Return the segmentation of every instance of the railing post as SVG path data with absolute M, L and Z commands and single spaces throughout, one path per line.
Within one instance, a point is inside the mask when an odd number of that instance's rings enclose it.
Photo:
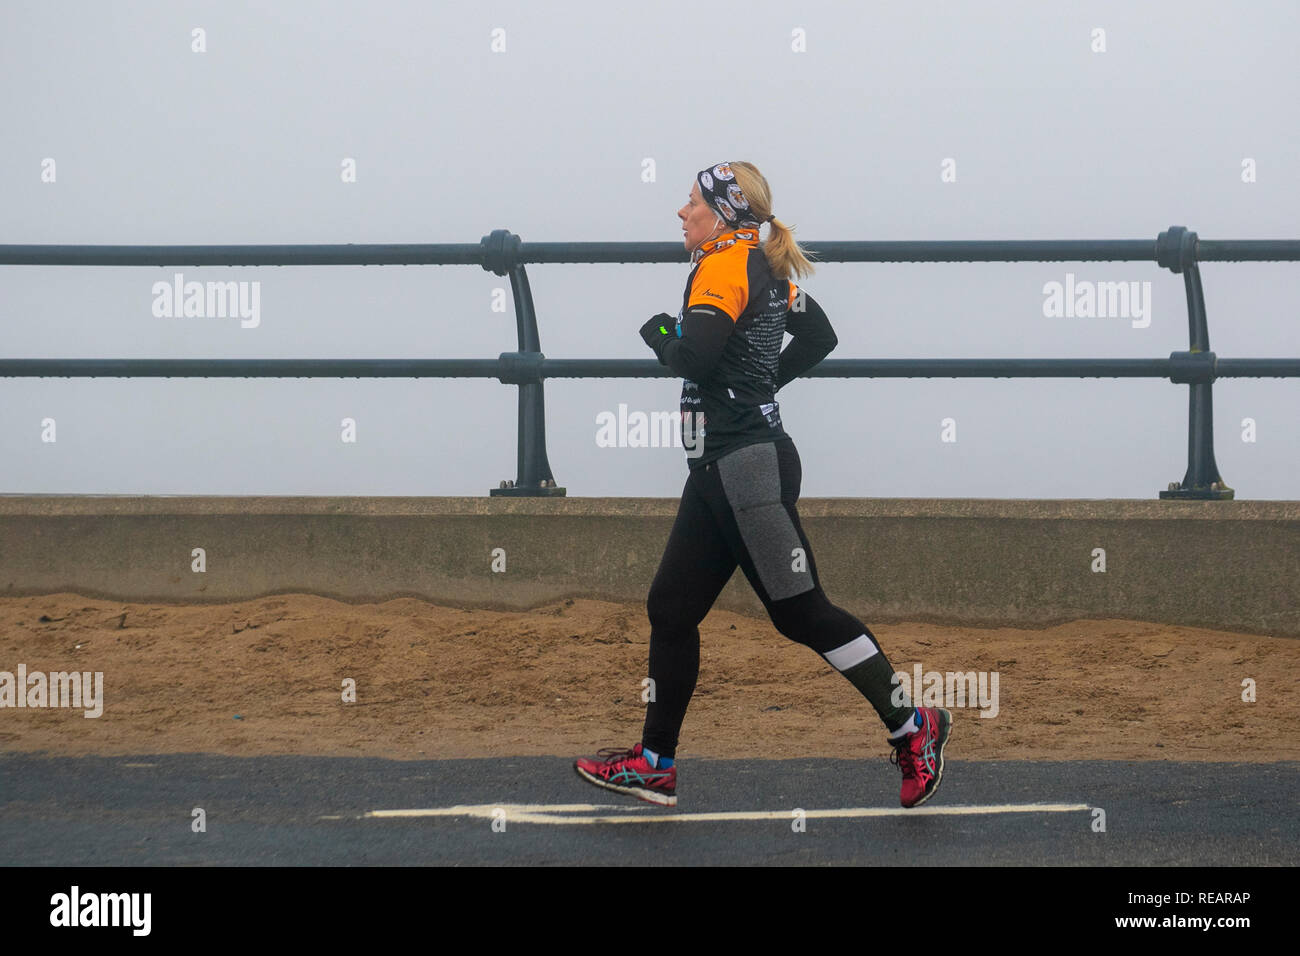
M 537 363 L 542 357 L 534 305 L 524 264 L 517 262 L 521 239 L 507 230 L 496 230 L 482 238 L 483 268 L 498 275 L 510 277 L 517 327 L 518 352 L 502 353 L 500 359 L 508 368 L 499 378 L 504 384 L 516 384 L 518 388 L 517 455 L 517 479 L 503 479 L 497 488 L 489 489 L 489 496 L 566 496 L 566 489 L 557 485 L 548 462 L 545 437 L 544 385 Z
M 1192 499 L 1227 500 L 1235 498 L 1235 490 L 1227 486 L 1218 472 L 1213 446 L 1212 384 L 1215 378 L 1215 355 L 1210 349 L 1206 309 L 1197 257 L 1197 234 L 1180 226 L 1174 226 L 1158 235 L 1156 253 L 1158 263 L 1174 272 L 1183 274 L 1189 321 L 1189 352 L 1171 354 L 1171 362 L 1175 367 L 1170 380 L 1176 384 L 1187 384 L 1189 388 L 1188 460 L 1186 473 L 1181 483 L 1171 482 L 1167 489 L 1159 492 L 1160 499 Z

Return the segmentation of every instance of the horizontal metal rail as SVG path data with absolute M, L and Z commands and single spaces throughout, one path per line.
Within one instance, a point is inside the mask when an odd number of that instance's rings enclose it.
M 492 251 L 486 239 L 481 243 L 399 244 L 155 245 L 0 245 L 0 265 L 73 266 L 158 266 L 477 265 L 489 268 Z M 832 241 L 799 243 L 818 260 L 832 262 L 962 262 L 1159 261 L 1164 250 L 1158 240 L 1008 240 Z M 686 263 L 688 258 L 681 242 L 519 242 L 509 254 L 512 264 Z M 1300 261 L 1300 240 L 1197 240 L 1195 262 Z
M 540 357 L 535 362 L 488 359 L 0 359 L 0 377 L 239 378 L 491 378 L 509 384 L 540 379 L 585 378 L 678 378 L 654 359 L 555 359 Z M 1159 378 L 1176 380 L 1182 364 L 1173 359 L 1087 358 L 1070 359 L 1002 358 L 964 358 L 960 359 L 827 359 L 801 377 L 820 378 Z M 1300 359 L 1227 359 L 1208 357 L 1215 378 L 1274 377 L 1300 377 Z M 525 353 L 505 353 L 512 357 Z

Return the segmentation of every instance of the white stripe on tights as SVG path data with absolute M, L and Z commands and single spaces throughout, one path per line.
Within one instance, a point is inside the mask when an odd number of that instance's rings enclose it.
M 878 647 L 869 639 L 867 635 L 863 634 L 848 643 L 826 653 L 825 657 L 831 665 L 841 672 L 867 660 L 878 652 Z

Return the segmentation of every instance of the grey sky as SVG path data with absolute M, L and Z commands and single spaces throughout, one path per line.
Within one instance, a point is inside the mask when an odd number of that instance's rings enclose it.
M 6 3 L 0 10 L 0 243 L 473 242 L 498 227 L 532 240 L 680 240 L 679 209 L 699 168 L 728 159 L 754 161 L 772 184 L 775 211 L 802 239 L 1149 239 L 1175 223 L 1209 238 L 1295 238 L 1300 231 L 1299 4 L 1282 2 L 1229 5 L 1180 1 L 1133 4 L 567 3 Z M 490 380 L 0 380 L 0 492 L 60 493 L 481 495 L 515 470 L 516 389 Z M 1186 470 L 1187 388 L 1155 380 L 911 380 L 798 380 L 779 393 L 783 418 L 804 459 L 804 496 L 1150 498 Z M 489 308 L 500 279 L 475 267 L 176 269 L 0 267 L 4 353 L 14 357 L 492 357 L 516 347 L 513 316 Z M 827 310 L 841 343 L 831 357 L 1162 357 L 1189 344 L 1181 277 L 1143 263 L 823 265 L 803 284 Z M 681 448 L 597 448 L 598 412 L 675 410 L 679 381 L 553 380 L 546 385 L 549 461 L 570 495 L 677 496 L 687 473 Z M 686 265 L 530 266 L 547 357 L 651 357 L 636 331 L 651 314 L 678 311 Z M 1240 498 L 1297 498 L 1300 381 L 1224 380 L 1214 386 L 1216 460 Z M 1295 263 L 1203 265 L 1212 347 L 1222 357 L 1300 356 Z M 178 271 L 191 280 L 261 280 L 261 324 L 243 329 L 236 318 L 155 318 L 151 286 Z M 1076 281 L 1151 281 L 1151 320 L 1043 316 L 1043 284 Z M 340 442 L 342 418 L 357 419 L 359 442 Z M 57 443 L 40 441 L 42 419 L 57 420 Z M 192 29 L 206 31 L 207 53 L 191 53 Z M 341 162 L 356 159 L 357 183 L 341 182 Z M 939 440 L 947 417 L 957 420 L 957 442 Z M 957 182 L 941 182 L 941 162 L 955 159 Z M 45 158 L 57 163 L 57 183 L 40 181 Z M 1106 53 L 1092 53 L 1093 29 L 1105 29 Z M 1243 159 L 1255 160 L 1257 182 L 1242 182 Z M 1241 441 L 1244 418 L 1256 421 L 1257 441 Z M 505 53 L 491 51 L 494 28 L 505 29 Z M 643 159 L 656 161 L 656 181 L 642 182 Z M 791 50 L 794 30 L 806 31 L 806 53 Z

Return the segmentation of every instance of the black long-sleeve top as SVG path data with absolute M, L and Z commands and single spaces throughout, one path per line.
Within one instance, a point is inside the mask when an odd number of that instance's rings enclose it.
M 698 304 L 687 311 L 682 320 L 682 337 L 670 339 L 663 350 L 662 362 L 678 375 L 698 383 L 707 381 L 722 355 L 728 340 L 734 330 L 735 322 L 718 307 Z M 786 315 L 784 331 L 792 336 L 791 342 L 780 352 L 775 386 L 777 390 L 817 365 L 838 345 L 838 339 L 824 310 L 806 290 L 800 290 L 796 295 L 796 307 L 802 300 L 804 307 L 802 311 L 792 308 Z

